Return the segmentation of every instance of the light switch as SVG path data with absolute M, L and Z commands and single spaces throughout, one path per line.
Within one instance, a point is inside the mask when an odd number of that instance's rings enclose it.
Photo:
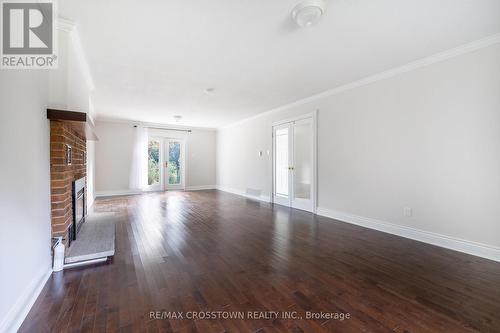
M 404 207 L 403 212 L 404 216 L 407 217 L 411 217 L 412 215 L 412 208 L 410 207 Z

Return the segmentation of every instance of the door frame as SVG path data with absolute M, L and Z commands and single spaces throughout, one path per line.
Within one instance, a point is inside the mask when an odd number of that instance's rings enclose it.
M 313 128 L 313 138 L 312 165 L 313 163 L 312 172 L 313 173 L 312 178 L 313 180 L 311 186 L 312 204 L 312 208 L 311 212 L 316 214 L 317 210 L 317 191 L 318 193 L 317 178 L 318 171 L 317 168 L 317 148 L 318 144 L 317 129 L 318 124 L 317 122 L 318 108 L 312 112 L 306 113 L 295 117 L 283 119 L 272 123 L 271 130 L 271 138 L 272 142 L 271 155 L 272 160 L 271 167 L 271 187 L 272 191 L 270 201 L 274 204 L 275 190 L 275 148 L 274 127 L 288 123 L 308 118 L 312 118 Z
M 187 156 L 188 150 L 188 138 L 185 136 L 178 135 L 175 133 L 164 133 L 154 132 L 148 135 L 148 143 L 150 139 L 154 139 L 160 141 L 160 154 L 159 158 L 160 168 L 160 184 L 156 185 L 147 185 L 143 192 L 163 192 L 169 190 L 185 190 L 187 181 L 187 168 L 188 160 Z M 166 160 L 166 143 L 169 140 L 176 140 L 182 142 L 181 155 L 183 167 L 182 176 L 183 181 L 181 185 L 172 187 L 167 187 L 166 176 L 165 164 Z

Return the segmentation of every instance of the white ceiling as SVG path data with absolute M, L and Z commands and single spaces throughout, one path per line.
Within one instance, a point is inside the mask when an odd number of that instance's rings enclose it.
M 500 32 L 500 0 L 327 0 L 329 8 L 319 24 L 311 28 L 298 29 L 290 19 L 291 9 L 301 0 L 219 0 L 201 1 L 179 0 L 134 1 L 128 0 L 65 0 L 59 2 L 59 15 L 76 22 L 95 85 L 93 100 L 97 117 L 160 123 L 173 123 L 173 115 L 183 115 L 182 125 L 209 127 L 219 127 L 295 101 L 457 46 Z M 215 88 L 214 93 L 206 94 L 205 88 Z

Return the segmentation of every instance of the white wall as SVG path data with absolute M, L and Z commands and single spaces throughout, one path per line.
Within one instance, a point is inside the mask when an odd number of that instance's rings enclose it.
M 186 136 L 187 154 L 187 168 L 186 183 L 187 189 L 199 187 L 210 187 L 214 188 L 216 183 L 216 168 L 215 164 L 216 158 L 216 132 L 212 130 L 194 130 Z
M 379 81 L 291 107 L 278 112 L 272 112 L 219 131 L 217 138 L 217 184 L 222 188 L 244 192 L 249 188 L 261 190 L 263 196 L 271 195 L 271 157 L 265 154 L 259 159 L 257 152 L 271 150 L 271 122 L 319 109 L 318 120 L 318 204 L 323 210 L 341 212 L 493 246 L 500 246 L 500 225 L 497 220 L 500 215 L 500 55 L 500 45 L 496 44 L 485 48 Z M 403 217 L 403 207 L 412 207 L 413 217 Z
M 57 31 L 58 43 L 58 54 L 59 64 L 58 69 L 49 71 L 49 81 L 48 104 L 51 108 L 81 112 L 86 112 L 92 119 L 93 113 L 93 106 L 91 100 L 91 95 L 94 88 L 91 81 L 90 74 L 80 44 L 78 34 L 75 28 L 68 27 L 68 29 L 60 29 Z M 95 196 L 94 168 L 95 158 L 93 141 L 87 140 L 87 205 L 89 208 L 93 204 Z
M 92 87 L 88 83 L 81 61 L 68 32 L 58 30 L 59 46 L 59 68 L 55 70 L 0 70 L 0 155 L 2 159 L 0 166 L 0 306 L 0 332 L 16 331 L 21 324 L 51 272 L 52 263 L 51 252 L 50 179 L 50 167 L 49 122 L 46 118 L 46 111 L 48 107 L 90 112 L 89 99 Z M 92 166 L 92 144 L 87 157 Z
M 95 190 L 98 195 L 107 195 L 131 192 L 129 188 L 130 170 L 132 160 L 134 141 L 134 129 L 132 123 L 120 123 L 97 121 L 95 131 L 100 140 L 96 142 L 95 151 Z M 194 129 L 192 133 L 187 135 L 187 149 L 186 188 L 194 187 L 209 186 L 213 187 L 215 184 L 215 131 L 211 130 L 202 130 Z
M 111 123 L 96 121 L 95 133 L 100 138 L 95 147 L 95 189 L 97 194 L 118 191 L 129 191 L 129 178 L 132 161 L 134 138 L 134 128 L 129 124 Z
M 0 70 L 0 155 L 2 159 L 0 166 L 0 326 L 0 332 L 16 331 L 29 309 L 30 303 L 38 295 L 37 288 L 47 278 L 51 271 L 51 227 L 50 220 L 49 123 L 46 118 L 48 74 L 45 70 Z
M 310 113 L 316 109 L 309 107 L 305 113 L 304 110 L 287 109 L 280 112 L 267 114 L 218 131 L 217 136 L 217 156 L 216 165 L 217 185 L 222 188 L 233 192 L 250 193 L 258 195 L 265 200 L 269 199 L 272 189 L 272 158 L 271 154 L 272 144 L 272 123 L 280 120 L 294 117 L 306 113 Z M 262 156 L 259 156 L 259 151 L 263 152 Z
M 95 198 L 95 146 L 96 142 L 87 140 L 87 168 L 86 172 L 87 182 L 87 209 L 91 208 L 94 202 Z
M 94 88 L 83 52 L 80 45 L 78 34 L 74 27 L 69 27 L 66 29 L 61 29 L 57 30 L 58 46 L 58 59 L 59 65 L 57 69 L 49 71 L 49 80 L 48 101 L 49 107 L 67 110 L 90 113 L 92 109 L 91 101 L 90 97 Z

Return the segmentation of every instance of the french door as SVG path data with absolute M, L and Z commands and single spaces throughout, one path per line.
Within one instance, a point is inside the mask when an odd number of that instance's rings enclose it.
M 185 143 L 183 139 L 173 138 L 150 137 L 148 141 L 148 190 L 156 191 L 185 189 Z
M 315 172 L 314 173 L 315 163 L 314 122 L 312 117 L 310 117 L 288 122 L 273 126 L 273 203 L 313 212 L 314 208 Z
M 185 168 L 184 165 L 184 141 L 180 139 L 174 139 L 166 138 L 164 145 L 165 152 L 164 154 L 165 158 L 164 169 L 163 177 L 164 177 L 165 190 L 184 189 Z

